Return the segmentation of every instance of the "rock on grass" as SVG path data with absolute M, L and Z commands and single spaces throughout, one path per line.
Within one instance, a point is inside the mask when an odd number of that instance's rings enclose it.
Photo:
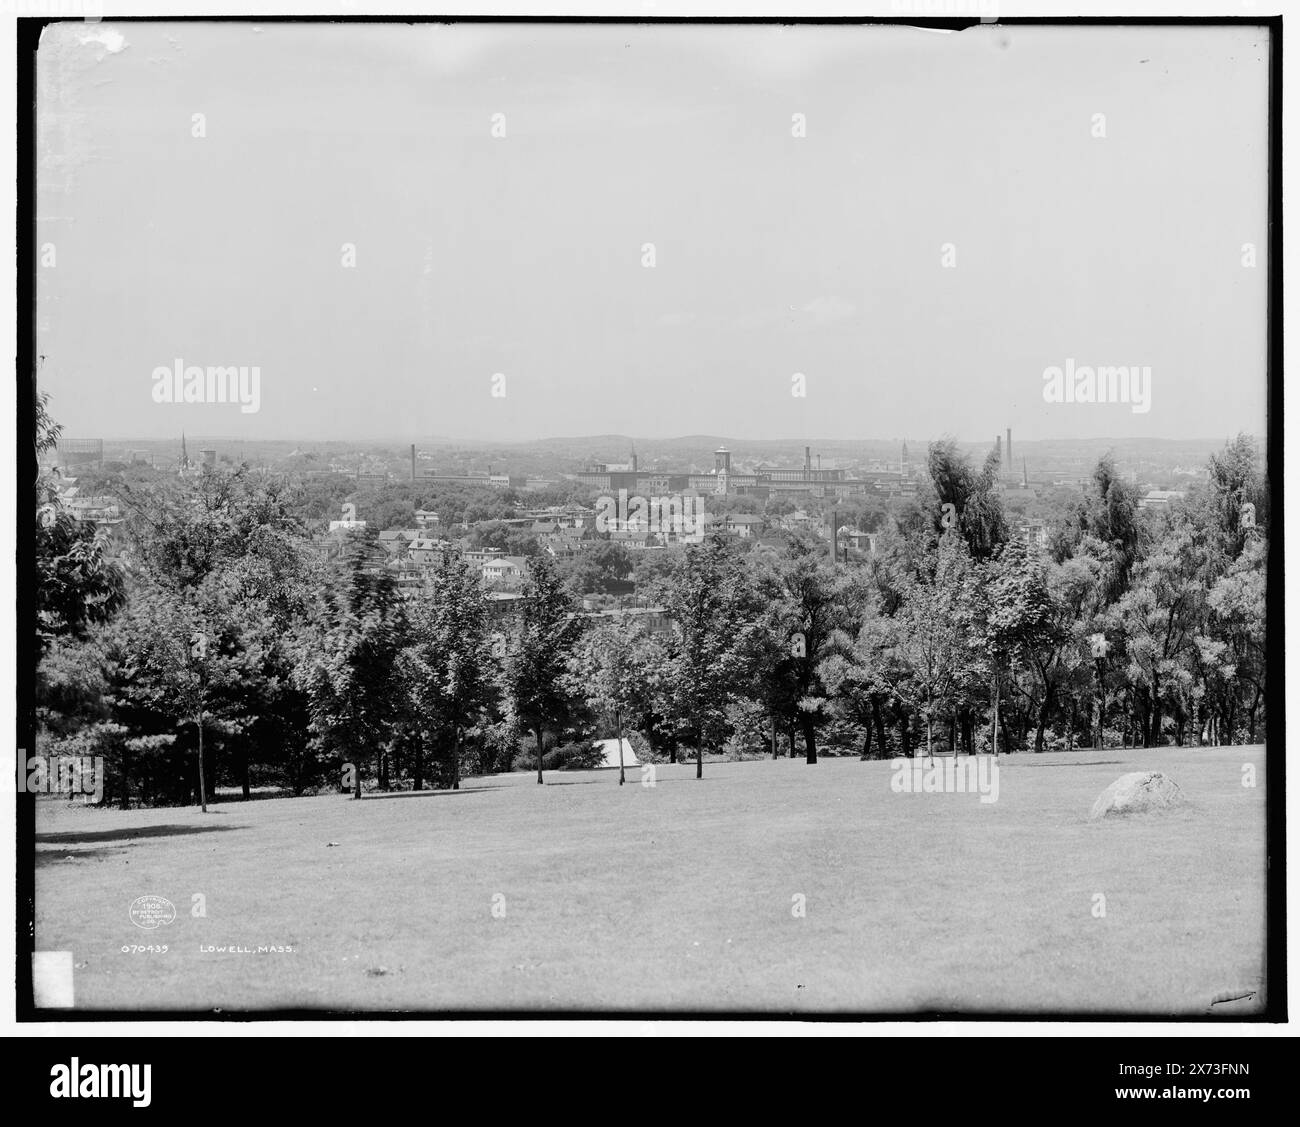
M 1111 816 L 1146 813 L 1181 806 L 1186 801 L 1181 790 L 1173 780 L 1161 772 L 1133 772 L 1122 776 L 1102 792 L 1091 809 L 1090 820 L 1096 820 Z

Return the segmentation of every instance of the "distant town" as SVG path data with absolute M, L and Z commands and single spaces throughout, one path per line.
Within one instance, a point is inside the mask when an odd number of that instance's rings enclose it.
M 62 483 L 62 498 L 72 514 L 112 531 L 125 515 L 113 483 L 190 476 L 243 464 L 258 472 L 332 484 L 340 510 L 314 521 L 315 544 L 326 558 L 335 555 L 349 532 L 369 531 L 399 587 L 413 587 L 451 551 L 476 564 L 498 602 L 511 601 L 525 581 L 527 555 L 542 553 L 567 561 L 608 541 L 637 553 L 661 550 L 692 536 L 656 529 L 632 517 L 598 532 L 596 500 L 600 495 L 682 498 L 695 501 L 709 534 L 781 542 L 782 534 L 803 531 L 830 542 L 833 527 L 837 557 L 847 560 L 872 552 L 890 506 L 914 497 L 926 477 L 925 443 L 867 441 L 806 443 L 738 441 L 708 437 L 640 441 L 620 436 L 560 439 L 486 448 L 442 442 L 394 445 L 208 439 L 182 436 L 167 442 L 64 438 L 45 462 Z M 997 460 L 996 488 L 1019 536 L 1041 550 L 1053 511 L 1085 491 L 1098 456 L 1110 452 L 1118 475 L 1136 489 L 1140 508 L 1163 508 L 1183 498 L 1190 483 L 1206 478 L 1206 458 L 1222 444 L 1215 440 L 1017 440 L 1009 427 L 986 444 L 958 443 L 977 462 L 991 453 Z M 490 491 L 496 499 L 481 520 L 414 504 L 412 491 Z M 509 535 L 516 550 L 484 544 L 484 533 Z M 408 502 L 408 519 L 388 520 L 383 514 Z

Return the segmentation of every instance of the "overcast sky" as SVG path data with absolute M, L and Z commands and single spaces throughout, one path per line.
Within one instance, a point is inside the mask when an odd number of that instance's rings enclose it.
M 55 265 L 38 270 L 38 350 L 56 418 L 76 437 L 412 438 L 433 435 L 500 440 L 601 433 L 817 438 L 990 437 L 1010 424 L 1019 437 L 1212 437 L 1265 429 L 1267 35 L 1253 28 L 985 27 L 947 35 L 898 27 L 186 24 L 103 23 L 50 27 L 39 52 L 38 245 L 53 244 Z M 153 402 L 153 370 L 183 363 L 260 367 L 261 409 Z M 1043 370 L 1064 364 L 1150 366 L 1151 406 L 1044 403 Z M 807 398 L 791 396 L 793 373 L 805 375 Z M 505 397 L 491 396 L 493 373 L 505 374 Z M 343 266 L 343 243 L 356 245 L 356 267 Z M 1257 247 L 1257 266 L 1242 266 L 1245 243 Z

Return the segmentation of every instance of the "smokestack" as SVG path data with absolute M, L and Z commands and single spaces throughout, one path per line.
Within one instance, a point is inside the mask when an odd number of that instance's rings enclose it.
M 1002 438 L 1000 434 L 996 436 L 995 447 L 996 454 L 1000 464 L 1002 460 Z
M 810 446 L 806 445 L 805 448 L 805 480 L 811 480 L 811 455 Z
M 416 447 L 414 443 L 412 443 L 410 448 L 411 466 L 411 479 L 414 483 L 416 479 Z
M 1014 472 L 1013 468 L 1012 451 L 1012 432 L 1010 426 L 1006 430 L 1006 464 L 1012 473 Z

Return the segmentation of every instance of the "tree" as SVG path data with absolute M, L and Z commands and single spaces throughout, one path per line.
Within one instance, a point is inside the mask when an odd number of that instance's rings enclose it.
M 1259 466 L 1259 456 L 1254 440 L 1247 435 L 1239 434 L 1221 453 L 1210 456 L 1208 468 L 1209 487 L 1208 492 L 1215 544 L 1227 562 L 1236 560 L 1258 528 L 1268 524 L 1268 490 Z
M 1128 678 L 1142 693 L 1140 717 L 1144 747 L 1161 744 L 1165 706 L 1172 703 L 1172 692 L 1184 671 L 1196 636 L 1206 595 L 1203 583 L 1204 550 L 1196 545 L 1192 529 L 1186 526 L 1169 530 L 1155 545 L 1147 558 L 1134 569 L 1132 585 L 1116 607 L 1125 639 Z
M 990 452 L 980 472 L 973 471 L 966 457 L 960 454 L 952 438 L 931 443 L 928 455 L 928 467 L 938 506 L 934 516 L 934 530 L 940 533 L 948 527 L 944 522 L 945 511 L 952 515 L 973 559 L 979 562 L 990 558 L 1009 536 L 999 497 L 995 489 L 999 470 L 997 453 Z
M 605 713 L 612 718 L 620 756 L 619 784 L 624 785 L 625 774 L 622 758 L 623 720 L 646 707 L 646 686 L 640 648 L 645 633 L 633 620 L 625 619 L 617 623 L 603 624 L 588 632 L 574 657 L 573 669 L 575 693 L 582 693 L 592 708 Z
M 746 583 L 743 568 L 721 537 L 712 537 L 706 543 L 689 545 L 676 560 L 666 594 L 666 608 L 674 624 L 675 644 L 667 668 L 672 712 L 679 730 L 688 733 L 696 752 L 696 778 L 702 778 L 703 743 L 710 742 L 720 745 L 725 735 L 728 697 L 740 684 L 746 662 L 760 638 L 759 615 Z
M 966 626 L 966 601 L 969 593 L 970 557 L 960 536 L 952 530 L 941 539 L 932 581 L 915 581 L 910 587 L 899 616 L 899 655 L 908 669 L 915 699 L 925 719 L 927 756 L 933 760 L 934 742 L 934 723 L 941 707 L 950 705 L 970 656 Z
M 817 763 L 816 727 L 829 704 L 830 693 L 820 677 L 820 665 L 832 654 L 838 632 L 848 625 L 847 589 L 844 581 L 826 557 L 825 550 L 804 538 L 792 538 L 776 565 L 776 585 L 781 598 L 780 615 L 782 619 L 781 641 L 788 655 L 788 664 L 808 765 Z
M 1012 540 L 1006 545 L 999 558 L 995 577 L 989 587 L 988 630 L 993 652 L 1008 661 L 1012 685 L 1024 694 L 1033 708 L 1036 725 L 1035 752 L 1043 752 L 1047 721 L 1056 702 L 1056 694 L 1066 647 L 1071 640 L 1067 611 L 1059 587 L 1049 582 L 1048 560 L 1034 553 L 1022 540 Z M 1026 669 L 1037 677 L 1040 693 L 1037 700 L 1014 679 L 1016 669 Z
M 78 519 L 63 505 L 55 478 L 43 473 L 36 483 L 35 578 L 37 663 L 44 657 L 54 639 L 63 637 L 84 638 L 91 627 L 110 620 L 126 602 L 125 577 L 120 565 L 109 558 L 108 532 Z M 36 397 L 35 444 L 38 457 L 55 449 L 62 429 L 48 414 L 48 396 L 43 393 Z
M 504 681 L 509 707 L 520 730 L 533 732 L 537 746 L 538 783 L 543 784 L 544 737 L 546 733 L 560 731 L 575 713 L 575 702 L 566 673 L 569 659 L 583 632 L 584 625 L 551 560 L 544 554 L 529 561 L 529 580 L 525 584 L 522 628 L 509 647 L 505 664 Z
M 1220 668 L 1222 679 L 1215 727 L 1231 741 L 1237 704 L 1244 697 L 1248 721 L 1248 742 L 1255 742 L 1258 710 L 1265 697 L 1267 667 L 1266 660 L 1266 569 L 1267 543 L 1257 534 L 1244 548 L 1227 573 L 1216 581 L 1207 596 L 1208 617 L 1205 635 L 1197 641 L 1204 649 L 1216 642 L 1222 649 L 1217 652 L 1206 652 L 1204 658 Z
M 627 591 L 632 586 L 628 581 L 633 569 L 630 553 L 619 543 L 604 541 L 596 544 L 560 564 L 559 567 L 575 594 L 597 594 Z
M 408 641 L 408 623 L 391 575 L 380 568 L 361 540 L 351 541 L 336 582 L 343 587 L 329 599 L 316 652 L 295 674 L 309 698 L 312 730 L 320 744 L 345 762 L 362 757 L 372 747 L 377 760 L 377 782 L 382 790 L 389 786 L 386 749 L 400 731 L 406 711 L 401 681 L 397 674 L 398 656 Z M 361 799 L 361 771 L 354 763 L 351 780 L 354 799 Z
M 879 613 L 879 595 L 873 595 L 864 612 L 856 636 L 842 630 L 833 635 L 828 654 L 819 665 L 819 675 L 831 697 L 835 712 L 859 725 L 863 731 L 862 761 L 871 758 L 874 732 L 876 749 L 875 758 L 887 758 L 888 746 L 885 731 L 885 716 L 887 711 L 898 706 L 905 697 L 898 688 L 905 675 L 898 660 L 899 634 L 894 620 Z
M 432 577 L 429 586 L 420 592 L 413 627 L 413 642 L 403 653 L 404 672 L 419 731 L 418 748 L 423 749 L 423 732 L 451 733 L 451 789 L 459 789 L 462 732 L 475 725 L 491 702 L 494 690 L 489 673 L 488 603 L 478 575 L 472 572 L 458 555 L 447 553 Z M 414 789 L 423 789 L 422 761 L 417 750 Z
M 1132 569 L 1140 557 L 1143 549 L 1143 532 L 1138 517 L 1137 501 L 1134 492 L 1118 475 L 1111 455 L 1107 454 L 1099 460 L 1092 474 L 1093 489 L 1085 498 L 1077 514 L 1077 536 L 1079 540 L 1090 537 L 1107 546 L 1112 564 L 1106 575 L 1104 603 L 1115 603 L 1128 589 Z

